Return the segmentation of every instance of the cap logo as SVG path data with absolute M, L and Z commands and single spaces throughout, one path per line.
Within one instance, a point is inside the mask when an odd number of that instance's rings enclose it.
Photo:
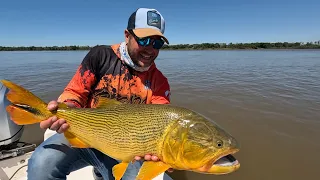
M 153 11 L 148 11 L 147 14 L 147 23 L 149 26 L 153 26 L 158 28 L 161 29 L 161 18 L 159 14 L 157 12 Z

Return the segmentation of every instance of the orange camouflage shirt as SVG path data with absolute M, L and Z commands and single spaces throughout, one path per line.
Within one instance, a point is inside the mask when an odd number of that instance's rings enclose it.
M 65 88 L 63 92 L 58 99 L 59 102 L 72 102 L 79 107 L 86 107 L 88 108 L 95 107 L 99 97 L 105 97 L 118 100 L 118 101 L 126 103 L 133 103 L 137 104 L 141 103 L 150 104 L 170 104 L 170 87 L 167 79 L 157 68 L 154 63 L 147 72 L 139 72 L 126 65 L 120 58 L 119 49 L 119 44 L 114 45 L 110 46 L 101 45 L 93 47 L 84 58 L 71 80 Z

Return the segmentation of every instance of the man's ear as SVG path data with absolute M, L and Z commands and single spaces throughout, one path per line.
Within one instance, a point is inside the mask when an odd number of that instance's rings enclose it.
M 127 45 L 129 41 L 130 32 L 129 34 L 128 30 L 125 30 L 124 32 L 125 36 L 125 41 Z

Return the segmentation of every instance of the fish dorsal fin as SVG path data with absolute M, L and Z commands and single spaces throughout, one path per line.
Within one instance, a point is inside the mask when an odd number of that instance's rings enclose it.
M 97 108 L 102 108 L 111 107 L 117 105 L 122 104 L 122 103 L 114 99 L 112 99 L 104 97 L 99 97 L 98 100 L 96 107 Z

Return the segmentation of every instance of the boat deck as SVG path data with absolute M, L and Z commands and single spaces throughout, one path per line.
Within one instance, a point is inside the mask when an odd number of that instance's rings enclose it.
M 27 180 L 27 171 L 26 173 L 27 167 L 27 163 L 32 154 L 32 152 L 23 155 L 12 158 L 5 159 L 0 161 L 0 180 Z M 67 176 L 67 180 L 80 180 L 78 179 L 94 180 L 92 172 L 92 166 L 89 166 L 78 170 L 71 173 Z M 166 174 L 160 174 L 160 175 L 153 179 L 154 180 L 173 180 Z

